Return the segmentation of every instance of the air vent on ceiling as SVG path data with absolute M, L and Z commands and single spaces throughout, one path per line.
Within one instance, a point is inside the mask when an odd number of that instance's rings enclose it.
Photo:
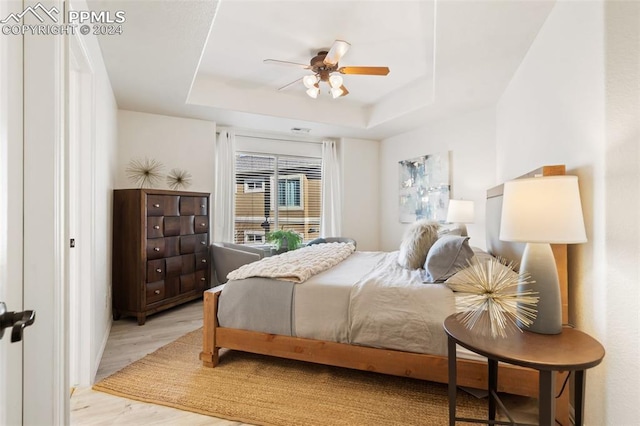
M 306 134 L 310 133 L 311 129 L 309 128 L 305 128 L 293 127 L 295 128 L 291 128 L 291 132 L 295 134 Z

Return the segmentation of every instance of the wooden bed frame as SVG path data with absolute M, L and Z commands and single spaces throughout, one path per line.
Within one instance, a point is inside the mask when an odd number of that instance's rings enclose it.
M 217 320 L 218 299 L 224 285 L 205 291 L 204 296 L 204 314 L 203 347 L 200 358 L 205 366 L 214 367 L 219 363 L 218 353 L 220 348 L 224 348 L 323 364 L 415 378 L 442 383 L 448 383 L 447 357 L 382 349 L 309 339 L 220 327 Z M 536 398 L 538 394 L 538 371 L 525 368 L 501 364 L 499 368 L 499 391 Z M 457 358 L 458 385 L 487 390 L 487 364 L 484 362 Z M 563 301 L 563 322 L 568 322 L 568 288 L 566 245 L 553 245 L 553 249 L 560 279 L 561 292 Z M 569 425 L 569 391 L 566 389 L 556 401 L 556 418 L 564 425 Z M 565 175 L 565 166 L 545 166 L 523 176 L 528 177 L 535 175 Z M 487 197 L 502 196 L 502 185 L 488 190 Z M 567 373 L 557 374 L 557 388 L 559 392 Z

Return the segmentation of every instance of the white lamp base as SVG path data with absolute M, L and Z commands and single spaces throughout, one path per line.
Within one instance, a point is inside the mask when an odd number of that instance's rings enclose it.
M 520 323 L 520 327 L 528 331 L 544 334 L 559 334 L 562 330 L 562 316 L 561 297 L 556 264 L 550 244 L 544 243 L 527 243 L 522 257 L 520 271 L 522 273 L 526 272 L 535 283 L 531 284 L 519 283 L 518 290 L 529 289 L 538 293 L 539 299 L 536 318 L 531 326 L 527 327 Z

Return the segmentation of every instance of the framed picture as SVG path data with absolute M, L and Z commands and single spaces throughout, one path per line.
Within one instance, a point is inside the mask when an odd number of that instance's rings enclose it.
M 401 223 L 411 223 L 421 219 L 428 219 L 440 222 L 445 222 L 450 195 L 449 152 L 445 152 L 399 161 L 399 182 L 400 186 L 399 197 L 399 218 Z

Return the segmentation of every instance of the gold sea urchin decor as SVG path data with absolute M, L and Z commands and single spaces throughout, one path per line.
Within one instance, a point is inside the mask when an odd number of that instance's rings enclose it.
M 536 317 L 537 293 L 529 290 L 523 291 L 518 291 L 518 283 L 533 283 L 527 274 L 518 274 L 514 272 L 512 263 L 505 265 L 499 259 L 495 258 L 482 262 L 475 258 L 469 263 L 469 267 L 459 272 L 447 282 L 448 286 L 456 292 L 456 305 L 460 321 L 469 329 L 477 328 L 482 335 L 507 337 L 508 333 L 515 330 L 521 331 L 518 322 L 528 327 Z
M 159 183 L 162 176 L 161 172 L 164 166 L 158 160 L 145 158 L 144 160 L 138 159 L 131 160 L 125 171 L 127 178 L 140 188 L 152 188 Z
M 191 181 L 192 175 L 186 171 L 178 168 L 173 168 L 167 176 L 166 180 L 170 188 L 174 190 L 181 189 L 186 189 L 191 185 Z

